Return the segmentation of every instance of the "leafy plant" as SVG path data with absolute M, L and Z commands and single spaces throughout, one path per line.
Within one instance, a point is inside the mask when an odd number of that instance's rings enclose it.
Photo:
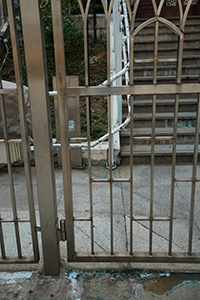
M 70 17 L 71 7 L 70 9 L 63 4 L 62 7 L 62 16 L 64 41 L 65 53 L 66 75 L 77 75 L 77 70 L 80 66 L 79 63 L 79 59 L 83 57 L 83 53 L 84 53 L 83 49 L 84 43 L 83 32 L 77 28 L 73 22 Z M 52 88 L 52 76 L 55 76 L 54 48 L 53 33 L 51 7 L 50 2 L 43 10 L 44 31 L 46 48 L 47 64 L 49 84 L 49 87 Z
M 95 140 L 107 133 L 107 118 L 106 111 L 102 111 L 101 109 L 97 109 L 91 114 L 91 118 L 90 135 L 92 140 Z M 85 105 L 81 112 L 81 120 L 82 136 L 85 137 L 87 136 L 87 123 L 86 112 L 86 108 Z
M 64 43 L 65 53 L 66 76 L 75 75 L 79 76 L 80 85 L 85 85 L 84 55 L 84 43 L 83 32 L 76 27 L 71 18 L 70 15 L 77 10 L 77 2 L 74 2 L 70 7 L 66 5 L 65 1 L 63 1 L 62 7 Z M 53 31 L 51 9 L 51 4 L 49 1 L 48 5 L 43 8 L 43 17 L 45 40 L 46 50 L 47 66 L 49 90 L 52 90 L 52 77 L 56 74 L 55 70 L 54 49 Z M 94 139 L 98 138 L 107 132 L 107 118 L 106 114 L 107 106 L 103 105 L 103 111 L 100 109 L 95 109 L 91 117 L 91 138 Z M 24 45 L 20 12 L 20 8 L 17 4 L 16 9 L 17 23 L 19 39 L 20 55 L 22 71 L 23 84 L 27 86 L 26 60 L 25 62 Z M 14 67 L 13 64 L 12 53 L 11 50 L 1 72 L 3 80 L 15 81 Z M 104 67 L 94 74 L 91 73 L 91 85 L 97 85 L 105 80 L 106 69 Z M 96 50 L 100 51 L 100 55 L 104 55 L 102 51 L 106 49 L 106 42 L 99 42 L 95 43 L 90 39 L 91 46 L 90 49 L 91 53 Z M 50 108 L 52 128 L 52 136 L 56 137 L 54 106 L 54 101 L 53 97 L 50 97 Z M 85 106 L 81 112 L 81 123 L 83 136 L 86 135 L 87 128 Z M 94 69 L 98 68 L 98 63 L 94 68 Z M 102 58 L 106 61 L 106 58 Z

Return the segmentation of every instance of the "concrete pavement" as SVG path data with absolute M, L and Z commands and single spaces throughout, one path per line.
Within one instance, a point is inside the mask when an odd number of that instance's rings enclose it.
M 200 299 L 200 274 L 191 273 L 187 274 L 167 272 L 159 272 L 134 269 L 130 270 L 125 268 L 121 270 L 109 269 L 85 270 L 78 270 L 67 267 L 66 262 L 62 261 L 61 271 L 60 276 L 56 277 L 52 276 L 46 276 L 41 272 L 0 272 L 0 299 L 4 300 L 11 299 L 25 299 L 44 300 L 52 298 L 58 300 L 62 299 L 73 300 L 113 300 L 117 299 L 146 300 L 160 299 L 175 300 L 196 300 Z
M 68 263 L 66 268 L 67 256 L 66 243 L 62 241 L 60 245 L 63 264 L 60 277 L 46 277 L 41 273 L 43 262 L 42 251 L 40 263 L 36 265 L 0 265 L 0 281 L 2 294 L 0 294 L 0 299 L 48 299 L 52 297 L 56 299 L 169 299 L 200 299 L 200 292 L 199 277 L 193 272 L 199 272 L 199 264 L 142 264 L 108 263 L 82 264 Z M 130 188 L 128 184 L 120 182 L 113 185 L 114 251 L 128 251 L 130 242 L 129 236 L 130 232 L 130 210 L 129 206 Z M 93 189 L 95 251 L 110 251 L 109 183 L 94 183 Z M 173 252 L 187 252 L 188 241 L 191 183 L 176 182 L 175 187 L 173 246 Z M 154 179 L 154 216 L 161 216 L 165 217 L 169 215 L 171 186 L 171 165 L 156 165 Z M 134 188 L 133 192 L 134 210 L 135 215 L 149 216 L 150 196 L 150 165 L 135 165 L 133 174 L 134 178 Z M 74 209 L 74 216 L 89 217 L 89 199 L 88 168 L 81 170 L 72 170 L 72 174 Z M 13 172 L 18 212 L 18 216 L 23 218 L 29 216 L 25 181 L 24 168 L 14 167 Z M 7 172 L 7 168 L 1 168 L 0 173 L 0 189 L 1 217 L 12 217 L 10 194 Z M 154 222 L 153 231 L 153 251 L 163 251 L 167 252 L 168 246 L 169 226 L 168 222 Z M 134 222 L 134 251 L 148 251 L 149 235 L 149 222 Z M 75 222 L 75 243 L 76 251 L 90 251 L 90 224 L 86 222 Z M 197 183 L 196 191 L 193 238 L 193 252 L 199 252 L 200 240 L 200 204 L 200 183 Z M 3 224 L 6 252 L 8 256 L 16 256 L 16 245 L 13 224 Z M 23 255 L 32 256 L 32 244 L 29 224 L 20 224 L 20 229 Z M 62 184 L 62 170 L 56 169 L 57 208 L 59 218 L 64 218 L 64 200 Z M 183 164 L 176 167 L 176 178 L 192 178 L 192 164 Z M 93 178 L 109 178 L 109 170 L 101 166 L 93 166 L 92 171 Z M 125 165 L 113 170 L 113 176 L 117 178 L 129 177 L 129 166 Z M 38 208 L 37 191 L 35 168 L 32 168 L 34 194 L 36 211 L 37 225 L 40 225 Z M 8 279 L 1 276 L 13 276 L 4 272 L 25 270 L 25 277 L 31 275 L 23 280 L 23 274 L 16 273 L 19 278 L 12 278 Z M 178 272 L 193 271 L 190 275 L 173 274 L 174 271 Z M 63 292 L 65 296 L 58 298 L 59 290 Z M 199 178 L 200 168 L 198 164 L 197 173 Z M 53 291 L 49 295 L 49 286 Z M 104 291 L 101 296 L 101 285 Z M 154 272 L 148 272 L 147 269 L 154 270 Z M 41 242 L 39 233 L 40 248 L 41 250 Z M 176 296 L 180 292 L 182 297 Z M 75 292 L 71 286 L 75 286 Z

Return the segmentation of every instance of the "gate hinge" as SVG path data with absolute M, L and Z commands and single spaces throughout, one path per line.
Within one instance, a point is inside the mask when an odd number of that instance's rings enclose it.
M 62 241 L 66 241 L 67 240 L 66 225 L 66 221 L 65 219 L 61 219 L 60 222 L 60 228 L 57 228 L 57 236 L 58 242 Z

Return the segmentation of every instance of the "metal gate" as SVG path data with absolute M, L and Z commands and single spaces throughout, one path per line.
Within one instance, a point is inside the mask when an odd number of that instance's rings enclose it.
M 88 36 L 87 25 L 88 14 L 91 1 L 88 1 L 84 10 L 82 1 L 78 1 L 83 21 L 84 35 L 85 77 L 85 86 L 73 87 L 66 87 L 65 65 L 62 22 L 61 0 L 51 0 L 52 11 L 55 57 L 59 114 L 62 161 L 64 198 L 65 206 L 68 262 L 177 262 L 181 263 L 186 262 L 195 263 L 200 262 L 200 254 L 192 252 L 193 221 L 196 183 L 200 181 L 197 177 L 198 147 L 199 142 L 200 108 L 200 84 L 182 84 L 181 80 L 184 34 L 184 30 L 188 12 L 193 0 L 189 0 L 184 15 L 181 0 L 178 0 L 180 15 L 180 26 L 176 26 L 168 20 L 159 16 L 165 1 L 160 1 L 159 6 L 152 0 L 155 16 L 135 28 L 135 19 L 140 0 L 136 1 L 133 14 L 126 0 L 130 24 L 130 79 L 129 86 L 112 86 L 110 78 L 110 23 L 114 1 L 110 1 L 108 8 L 102 0 L 107 26 L 107 86 L 89 86 Z M 31 104 L 36 167 L 43 247 L 45 271 L 46 274 L 57 274 L 59 270 L 59 257 L 58 232 L 65 233 L 65 222 L 61 222 L 64 228 L 58 228 L 58 223 L 56 207 L 55 183 L 52 156 L 52 147 L 50 123 L 45 48 L 42 24 L 42 12 L 39 1 L 20 0 L 29 89 Z M 109 129 L 109 149 L 112 149 L 112 140 L 113 136 L 111 123 L 112 109 L 112 95 L 130 95 L 131 118 L 130 125 L 130 153 L 133 153 L 133 139 L 142 139 L 151 141 L 151 181 L 149 210 L 149 216 L 135 216 L 133 209 L 134 199 L 133 194 L 134 186 L 133 175 L 134 171 L 133 156 L 130 154 L 130 175 L 125 178 L 118 178 L 113 175 L 112 166 L 109 170 L 109 177 L 105 179 L 94 178 L 92 172 L 90 137 L 89 100 L 92 95 L 98 96 L 103 95 L 108 97 Z M 179 103 L 179 94 L 198 93 L 198 107 L 196 125 L 196 136 L 194 148 L 194 158 L 192 178 L 183 179 L 175 177 L 176 159 L 177 126 Z M 154 154 L 155 142 L 160 139 L 173 141 L 171 184 L 170 214 L 166 217 L 154 216 L 153 210 L 154 198 Z M 73 198 L 70 159 L 70 142 L 86 142 L 88 146 L 89 194 L 89 210 L 88 217 L 74 216 L 73 209 Z M 176 182 L 191 182 L 192 190 L 190 202 L 190 214 L 188 248 L 187 253 L 174 253 L 172 248 L 173 236 L 174 189 Z M 130 233 L 130 245 L 127 252 L 115 252 L 113 237 L 115 229 L 113 219 L 114 196 L 113 187 L 116 183 L 129 185 L 130 191 L 129 203 Z M 108 252 L 96 252 L 94 246 L 94 228 L 93 191 L 99 183 L 107 184 L 109 189 L 109 212 L 110 248 Z M 68 120 L 66 96 L 86 96 L 87 114 L 87 138 L 70 139 L 68 131 Z M 133 113 L 134 95 L 152 95 L 153 102 L 152 109 L 152 134 L 148 136 L 133 137 L 134 123 Z M 156 109 L 156 96 L 168 94 L 175 94 L 175 105 L 173 134 L 169 136 L 156 136 L 155 131 Z M 155 24 L 155 32 L 154 55 L 153 59 L 137 60 L 134 56 L 134 44 L 135 36 L 149 24 Z M 177 35 L 179 40 L 178 45 L 177 58 L 158 58 L 158 35 L 160 22 L 169 28 Z M 134 222 L 143 221 L 149 223 L 149 252 L 133 252 Z M 74 222 L 85 222 L 89 224 L 91 243 L 89 252 L 75 252 L 75 243 Z M 165 222 L 169 226 L 168 249 L 167 253 L 159 252 L 153 252 L 153 226 L 156 222 Z M 153 85 L 134 85 L 134 63 L 144 63 L 152 61 L 154 69 Z M 177 62 L 176 84 L 157 84 L 157 66 L 159 62 L 173 62 Z M 11 28 L 13 52 L 16 56 L 15 61 L 17 84 L 17 91 L 22 98 L 22 90 L 19 63 L 19 56 L 15 34 L 16 28 L 13 16 L 13 5 L 11 0 L 7 0 L 9 11 L 9 18 L 14 27 Z M 34 218 L 31 222 L 33 230 L 33 236 L 37 236 Z M 109 151 L 109 166 L 113 164 L 112 151 Z M 13 93 L 13 91 L 1 89 L 0 94 Z M 26 153 L 28 142 L 24 143 L 24 153 Z M 27 141 L 27 136 L 24 130 L 23 141 Z M 15 227 L 18 223 L 17 216 L 15 216 Z M 1 231 L 1 245 L 3 245 L 3 237 Z M 5 132 L 5 138 L 3 142 L 7 141 Z M 6 142 L 7 148 L 10 144 Z
M 79 2 L 83 20 L 85 47 L 85 61 L 86 83 L 84 87 L 67 87 L 63 89 L 65 85 L 64 55 L 62 42 L 62 32 L 61 13 L 60 2 L 52 1 L 53 24 L 54 28 L 55 55 L 57 75 L 57 85 L 60 107 L 65 108 L 60 112 L 61 128 L 63 131 L 61 139 L 62 148 L 63 170 L 65 195 L 66 199 L 66 209 L 68 252 L 68 260 L 72 262 L 120 262 L 199 262 L 198 253 L 197 255 L 192 252 L 192 238 L 194 205 L 195 185 L 198 180 L 196 177 L 196 171 L 198 156 L 199 130 L 199 105 L 196 132 L 196 138 L 194 154 L 193 177 L 187 179 L 175 178 L 177 125 L 179 95 L 183 93 L 199 93 L 199 84 L 181 84 L 181 79 L 184 33 L 184 29 L 189 8 L 192 2 L 189 1 L 183 16 L 182 5 L 179 0 L 180 16 L 180 28 L 169 21 L 160 17 L 160 15 L 164 1 L 161 1 L 157 9 L 155 1 L 151 1 L 155 11 L 155 17 L 148 20 L 135 29 L 134 24 L 137 11 L 140 1 L 136 1 L 133 14 L 130 11 L 130 6 L 126 3 L 128 8 L 130 24 L 130 84 L 128 87 L 122 86 L 111 86 L 110 81 L 110 20 L 114 1 L 111 1 L 108 9 L 102 1 L 104 7 L 107 26 L 107 87 L 92 87 L 88 86 L 89 81 L 88 74 L 87 20 L 90 3 L 88 0 L 85 11 L 80 1 Z M 109 149 L 112 149 L 111 114 L 111 95 L 131 95 L 131 118 L 130 129 L 131 127 L 130 142 L 131 148 L 130 153 L 133 153 L 133 104 L 135 95 L 147 95 L 151 94 L 153 98 L 152 125 L 152 135 L 147 137 L 136 137 L 139 139 L 151 140 L 151 178 L 150 201 L 150 212 L 149 216 L 134 216 L 133 211 L 133 191 L 134 187 L 133 176 L 133 155 L 130 156 L 130 176 L 127 178 L 114 178 L 112 168 L 110 168 L 108 179 L 97 179 L 93 178 L 91 171 L 90 136 L 89 111 L 89 96 L 94 95 L 108 95 L 109 127 Z M 88 136 L 84 141 L 88 142 L 89 166 L 90 204 L 90 213 L 88 218 L 74 217 L 72 206 L 71 178 L 69 164 L 69 159 L 65 162 L 69 147 L 64 130 L 67 125 L 65 102 L 65 96 L 87 96 Z M 154 153 L 155 141 L 159 139 L 165 140 L 169 139 L 173 140 L 171 191 L 170 216 L 166 217 L 154 217 L 153 211 L 154 161 Z M 188 253 L 173 253 L 172 248 L 174 186 L 177 181 L 184 182 L 192 182 L 192 189 L 190 215 Z M 128 253 L 121 253 L 115 252 L 113 244 L 113 233 L 114 229 L 113 220 L 113 184 L 122 182 L 130 184 L 130 247 Z M 110 207 L 109 211 L 110 217 L 110 252 L 94 252 L 93 199 L 92 192 L 94 185 L 99 183 L 107 183 L 109 187 Z M 174 131 L 172 136 L 165 136 L 159 137 L 155 136 L 155 126 L 156 96 L 162 94 L 172 94 L 176 95 L 174 119 Z M 134 57 L 134 38 L 140 31 L 151 23 L 155 23 L 155 39 L 154 58 L 150 60 L 146 59 L 138 61 Z M 173 59 L 170 58 L 158 59 L 158 35 L 159 23 L 163 24 L 172 30 L 179 38 L 179 45 L 177 53 L 177 58 Z M 91 233 L 91 249 L 89 253 L 75 252 L 74 243 L 74 231 L 73 227 L 75 221 L 84 221 L 90 223 Z M 149 245 L 149 249 L 148 253 L 137 253 L 133 252 L 133 223 L 139 221 L 146 221 L 150 223 Z M 157 221 L 166 222 L 166 226 L 169 226 L 169 238 L 168 253 L 153 253 L 152 248 L 153 223 Z M 154 71 L 153 84 L 148 86 L 138 86 L 134 85 L 134 63 L 144 63 L 150 61 L 154 64 Z M 157 84 L 157 64 L 162 61 L 175 61 L 177 64 L 177 75 L 176 84 L 171 84 L 161 85 Z M 110 150 L 109 155 L 109 165 L 112 166 L 112 154 Z
M 0 263 L 3 264 L 28 263 L 37 263 L 39 260 L 39 253 L 38 240 L 36 226 L 35 206 L 34 202 L 32 176 L 30 158 L 30 149 L 28 132 L 26 118 L 26 112 L 20 62 L 20 56 L 18 44 L 16 21 L 14 13 L 14 8 L 13 1 L 7 1 L 7 7 L 9 14 L 9 18 L 11 38 L 13 53 L 13 59 L 15 68 L 16 88 L 3 88 L 1 77 L 0 78 L 0 114 L 3 134 L 3 138 L 0 139 L 1 147 L 5 152 L 7 162 L 8 184 L 10 188 L 10 198 L 2 187 L 5 183 L 5 177 L 1 177 L 1 202 L 0 225 L 0 236 L 1 258 Z M 24 188 L 27 192 L 27 200 L 26 204 L 29 211 L 29 215 L 25 215 L 17 210 L 19 202 L 19 195 L 17 200 L 12 163 L 12 162 L 21 157 L 21 151 L 23 154 L 25 179 L 26 185 Z M 5 99 L 5 95 L 10 95 L 17 94 L 21 133 L 21 138 L 11 138 L 8 130 L 7 115 Z M 26 226 L 26 232 L 28 236 L 29 242 L 32 246 L 27 257 L 23 248 L 24 238 L 21 233 L 21 226 Z M 16 244 L 17 250 L 14 257 L 10 257 L 8 255 L 7 248 L 14 248 Z M 10 240 L 9 245 L 5 245 L 4 235 L 8 235 Z M 10 204 L 12 208 L 11 213 L 8 213 L 5 208 Z M 12 230 L 9 230 L 9 226 L 14 228 L 13 229 L 14 234 L 11 234 Z

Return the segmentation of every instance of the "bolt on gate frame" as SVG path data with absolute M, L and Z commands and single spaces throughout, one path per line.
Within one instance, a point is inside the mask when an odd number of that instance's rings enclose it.
M 181 78 L 184 36 L 185 25 L 192 0 L 188 1 L 187 7 L 183 13 L 181 0 L 178 0 L 180 19 L 180 28 L 160 15 L 165 0 L 161 0 L 157 8 L 155 0 L 152 1 L 155 16 L 135 28 L 135 20 L 140 0 L 136 1 L 133 14 L 132 14 L 128 0 L 126 0 L 130 24 L 130 63 L 130 86 L 112 86 L 110 80 L 110 23 L 114 1 L 110 1 L 109 8 L 102 0 L 107 26 L 107 86 L 89 86 L 88 38 L 87 25 L 88 14 L 91 1 L 88 0 L 84 10 L 81 0 L 78 0 L 83 22 L 84 34 L 85 80 L 85 86 L 75 87 L 67 87 L 65 81 L 65 66 L 62 23 L 61 0 L 51 0 L 53 25 L 54 42 L 60 129 L 61 148 L 66 221 L 67 244 L 68 262 L 164 262 L 195 263 L 200 262 L 200 253 L 193 253 L 192 248 L 193 222 L 196 183 L 200 181 L 196 176 L 197 170 L 200 117 L 200 84 L 181 84 Z M 32 112 L 32 118 L 38 191 L 45 274 L 58 274 L 60 255 L 57 235 L 58 227 L 55 199 L 55 182 L 52 155 L 52 148 L 49 109 L 46 58 L 45 53 L 45 45 L 42 21 L 42 13 L 39 0 L 21 0 L 20 2 L 29 89 Z M 89 98 L 93 95 L 103 95 L 108 96 L 109 130 L 109 149 L 112 149 L 111 112 L 111 95 L 131 95 L 130 153 L 133 153 L 133 139 L 151 140 L 151 177 L 150 200 L 150 216 L 134 216 L 133 211 L 133 155 L 130 155 L 130 178 L 113 178 L 113 171 L 110 167 L 108 179 L 94 179 L 91 170 L 90 130 L 89 107 Z M 198 105 L 194 151 L 193 173 L 192 178 L 185 179 L 175 178 L 177 129 L 179 94 L 194 93 L 198 94 Z M 153 213 L 154 161 L 154 153 L 155 141 L 160 140 L 173 140 L 171 188 L 170 213 L 168 217 L 154 217 Z M 90 210 L 88 218 L 74 217 L 70 159 L 70 141 L 77 142 L 87 142 L 88 148 L 88 155 L 90 198 Z M 192 189 L 190 205 L 190 215 L 188 249 L 187 253 L 176 253 L 172 252 L 173 230 L 174 195 L 174 184 L 178 182 L 192 182 Z M 115 252 L 113 245 L 113 184 L 117 182 L 127 182 L 130 186 L 130 246 L 128 252 Z M 93 197 L 92 193 L 93 183 L 103 183 L 109 184 L 110 212 L 110 252 L 94 252 L 93 207 Z M 87 138 L 70 139 L 68 131 L 67 96 L 86 96 L 87 114 Z M 135 95 L 152 95 L 153 99 L 152 112 L 152 135 L 145 137 L 133 137 L 133 115 L 134 99 Z M 167 94 L 176 94 L 175 101 L 174 124 L 173 135 L 159 137 L 155 135 L 156 105 L 156 96 Z M 134 48 L 135 36 L 144 28 L 151 24 L 155 24 L 154 58 L 150 59 L 137 60 L 134 56 Z M 7 0 L 17 84 L 17 90 L 6 90 L 0 87 L 1 102 L 3 112 L 3 95 L 7 93 L 18 93 L 19 102 L 23 100 L 22 83 L 19 62 L 19 54 L 16 36 L 16 27 L 12 0 Z M 160 22 L 170 29 L 179 37 L 177 58 L 158 58 L 158 35 Z M 84 221 L 90 223 L 91 242 L 91 252 L 75 252 L 74 233 L 74 221 Z M 133 225 L 134 221 L 148 221 L 150 226 L 149 235 L 149 252 L 133 252 Z M 152 252 L 153 223 L 157 221 L 166 222 L 169 226 L 169 236 L 168 253 Z M 152 62 L 154 66 L 153 85 L 134 85 L 134 63 Z M 175 62 L 177 66 L 177 76 L 175 84 L 165 84 L 161 85 L 157 83 L 157 66 L 158 62 Z M 30 200 L 32 234 L 34 242 L 35 262 L 39 259 L 34 211 Z M 22 128 L 22 141 L 24 153 L 28 153 L 28 143 L 26 130 Z M 32 199 L 29 172 L 28 154 L 24 157 L 27 174 L 27 183 L 30 187 L 30 199 Z M 2 230 L 0 221 L 0 236 L 2 256 L 1 262 L 5 262 Z M 7 140 L 5 131 L 3 141 L 6 145 L 7 153 L 9 162 L 9 140 Z M 19 242 L 17 225 L 20 220 L 15 213 L 14 223 L 16 228 L 16 237 Z M 109 151 L 109 165 L 112 166 L 112 152 Z M 10 181 L 12 186 L 11 164 L 7 164 L 10 171 Z M 25 124 L 23 112 L 23 103 L 22 108 L 21 123 Z M 22 259 L 19 248 L 18 256 Z M 14 198 L 13 199 L 13 207 L 15 207 Z

